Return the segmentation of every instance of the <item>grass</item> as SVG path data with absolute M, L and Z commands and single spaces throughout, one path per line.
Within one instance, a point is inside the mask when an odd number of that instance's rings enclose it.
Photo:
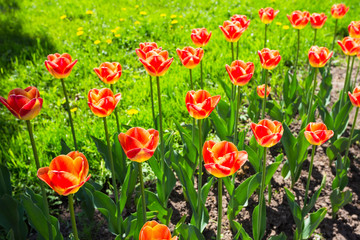
M 48 54 L 67 52 L 79 61 L 66 81 L 79 147 L 88 159 L 93 179 L 103 182 L 107 174 L 102 159 L 90 137 L 105 138 L 102 120 L 94 115 L 87 105 L 87 94 L 90 89 L 106 87 L 97 77 L 92 69 L 107 61 L 119 61 L 123 68 L 123 74 L 116 87 L 123 97 L 118 108 L 121 124 L 152 128 L 151 106 L 148 77 L 142 65 L 138 60 L 135 51 L 140 42 L 155 41 L 175 59 L 167 74 L 161 78 L 164 121 L 165 129 L 174 130 L 173 121 L 191 123 L 184 102 L 186 93 L 189 89 L 188 70 L 182 66 L 176 54 L 176 48 L 182 48 L 189 45 L 193 46 L 190 37 L 191 29 L 204 26 L 214 34 L 205 49 L 204 66 L 206 88 L 212 94 L 219 94 L 225 99 L 224 91 L 218 83 L 218 78 L 230 83 L 224 64 L 231 64 L 230 44 L 226 41 L 218 26 L 235 14 L 246 14 L 251 20 L 250 26 L 240 39 L 240 50 L 239 59 L 254 62 L 256 73 L 247 88 L 253 89 L 260 77 L 261 69 L 257 51 L 263 48 L 264 26 L 259 20 L 258 11 L 261 7 L 270 6 L 281 11 L 269 28 L 268 37 L 268 48 L 279 50 L 282 57 L 280 65 L 273 73 L 271 85 L 281 97 L 283 76 L 296 57 L 296 31 L 291 27 L 287 30 L 283 29 L 284 24 L 290 26 L 286 15 L 295 10 L 306 10 L 310 12 L 324 12 L 329 16 L 325 26 L 317 34 L 317 45 L 331 47 L 335 21 L 331 18 L 330 11 L 331 6 L 339 1 L 264 1 L 196 1 L 127 1 L 115 2 L 100 0 L 90 3 L 84 0 L 74 1 L 69 0 L 57 1 L 36 0 L 32 1 L 8 0 L 0 0 L 0 48 L 2 52 L 0 60 L 0 96 L 6 96 L 10 90 L 17 87 L 24 88 L 31 85 L 39 89 L 44 102 L 40 115 L 32 121 L 35 127 L 35 137 L 42 166 L 48 165 L 51 160 L 61 152 L 60 139 L 64 139 L 70 147 L 73 147 L 70 128 L 64 108 L 64 99 L 60 81 L 52 78 L 43 64 Z M 12 174 L 12 181 L 16 192 L 20 191 L 26 186 L 34 185 L 36 174 L 31 147 L 25 123 L 14 118 L 5 107 L 1 106 L 0 117 L 0 160 L 6 163 Z M 339 21 L 338 40 L 347 35 L 347 25 L 353 20 L 359 20 L 360 10 L 360 2 L 356 0 L 344 1 L 351 8 L 345 17 Z M 313 42 L 313 30 L 308 25 L 301 33 L 300 65 L 307 63 L 307 52 Z M 110 132 L 116 133 L 115 115 L 108 120 Z M 198 82 L 200 75 L 198 66 L 193 72 L 194 79 Z M 134 115 L 126 114 L 131 108 L 140 111 Z M 340 49 L 336 44 L 335 51 L 340 54 Z M 101 43 L 95 44 L 98 39 Z

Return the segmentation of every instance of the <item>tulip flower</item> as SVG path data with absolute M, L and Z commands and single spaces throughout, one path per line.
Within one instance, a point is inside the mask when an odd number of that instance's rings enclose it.
M 310 20 L 310 16 L 309 12 L 306 11 L 302 12 L 298 10 L 295 10 L 291 15 L 287 15 L 288 19 L 293 27 L 300 30 L 304 28 L 305 28 L 309 21 Z
M 121 94 L 119 93 L 115 95 L 113 93 L 110 89 L 106 88 L 104 88 L 99 90 L 97 89 L 91 89 L 88 94 L 88 104 L 91 110 L 96 116 L 101 117 L 106 117 L 110 115 L 114 110 L 121 98 Z
M 244 61 L 240 60 L 236 60 L 232 62 L 230 66 L 226 64 L 226 69 L 229 75 L 231 81 L 234 85 L 239 86 L 243 86 L 247 84 L 250 80 L 252 77 L 254 73 L 254 63 L 250 62 L 245 63 Z
M 246 15 L 240 15 L 236 14 L 232 16 L 231 19 L 232 22 L 236 22 L 240 23 L 242 29 L 243 27 L 246 30 L 250 24 L 250 18 L 249 21 Z M 239 53 L 239 41 L 237 41 L 237 52 L 236 59 L 238 59 Z
M 348 29 L 350 37 L 356 38 L 360 38 L 360 21 L 353 21 L 349 24 Z
M 251 129 L 258 144 L 264 147 L 268 148 L 273 146 L 279 142 L 282 136 L 283 132 L 284 131 L 281 123 L 277 121 L 273 121 L 266 119 L 262 120 L 257 124 L 253 123 L 251 123 Z
M 360 86 L 356 87 L 355 87 L 352 94 L 349 90 L 348 94 L 351 102 L 354 107 L 360 108 Z
M 265 24 L 270 24 L 274 19 L 279 12 L 279 10 L 276 10 L 276 11 L 272 8 L 270 7 L 264 8 L 266 9 L 261 8 L 259 11 L 260 20 Z
M 8 100 L 0 96 L 0 102 L 17 118 L 21 120 L 31 120 L 35 118 L 39 113 L 42 107 L 43 100 L 40 96 L 38 89 L 31 86 L 24 89 L 17 88 L 10 91 L 8 95 Z
M 195 45 L 195 46 L 199 47 L 203 47 L 207 45 L 209 41 L 212 34 L 212 32 L 208 32 L 206 28 L 197 28 L 192 30 L 191 37 L 192 40 Z
M 261 64 L 264 69 L 271 70 L 275 68 L 279 63 L 281 59 L 281 57 L 278 51 L 276 50 L 271 50 L 267 48 L 265 48 L 260 51 L 258 51 L 258 56 L 259 54 Z
M 158 50 L 153 50 L 147 53 L 146 52 L 146 57 L 145 59 L 139 58 L 140 61 L 144 66 L 149 75 L 158 77 L 161 76 L 165 75 L 165 74 L 169 68 L 173 60 L 173 58 L 169 59 L 168 52 L 157 49 Z
M 52 76 L 58 79 L 62 79 L 68 77 L 70 74 L 74 66 L 77 62 L 77 60 L 73 61 L 72 60 L 71 56 L 67 53 L 62 54 L 56 53 L 55 54 L 51 54 L 46 57 L 49 59 L 45 61 L 45 66 Z
M 257 86 L 257 93 L 260 98 L 264 99 L 265 97 L 265 84 Z M 269 86 L 267 86 L 266 97 L 268 97 L 270 93 L 271 89 L 271 87 Z
M 349 7 L 346 7 L 344 3 L 343 5 L 342 3 L 340 4 L 334 4 L 331 8 L 331 14 L 333 18 L 338 19 L 342 19 L 348 11 L 349 9 Z
M 140 232 L 139 239 L 140 240 L 176 240 L 178 239 L 176 236 L 172 237 L 170 231 L 168 227 L 162 224 L 160 224 L 155 221 L 149 221 L 144 224 Z
M 315 68 L 320 68 L 324 67 L 328 60 L 332 57 L 333 53 L 334 52 L 331 52 L 325 47 L 312 46 L 309 51 L 308 54 L 310 65 Z
M 204 55 L 204 52 L 202 48 L 198 48 L 196 49 L 192 47 L 188 46 L 190 47 L 184 47 L 182 50 L 178 49 L 176 50 L 179 57 L 182 63 L 186 68 L 191 69 L 195 68 L 200 62 L 202 59 Z
M 141 43 L 140 42 L 139 47 L 141 47 L 136 49 L 136 53 L 138 56 L 140 58 L 145 60 L 146 58 L 146 54 L 151 51 L 154 50 L 159 49 L 159 50 L 163 49 L 161 47 L 159 48 L 157 44 L 154 42 L 144 42 L 146 43 Z
M 244 26 L 241 26 L 240 22 L 234 21 L 230 21 L 228 20 L 224 22 L 222 26 L 219 26 L 219 27 L 223 33 L 227 41 L 232 42 L 237 42 L 240 38 L 243 32 L 246 30 L 247 26 L 243 27 Z
M 326 125 L 320 122 L 321 123 L 316 123 L 313 122 L 309 123 L 305 129 L 305 130 L 304 134 L 308 142 L 313 145 L 321 145 L 331 138 L 333 136 L 334 132 L 331 130 L 327 130 L 327 129 Z
M 344 54 L 348 56 L 353 56 L 357 55 L 357 54 L 360 50 L 360 42 L 357 40 L 351 37 L 345 37 L 342 41 L 338 40 L 337 42 L 341 48 Z
M 215 96 L 211 96 L 206 90 L 199 90 L 195 92 L 196 91 L 192 90 L 187 93 L 185 100 L 186 106 L 189 113 L 193 118 L 198 119 L 203 119 L 208 117 L 214 109 L 220 100 L 221 96 L 219 95 Z
M 310 21 L 312 28 L 317 29 L 321 29 L 325 23 L 327 19 L 327 17 L 324 13 L 318 14 L 320 13 L 314 13 L 310 15 Z
M 117 82 L 121 76 L 122 72 L 122 68 L 120 64 L 121 63 L 115 62 L 111 62 L 113 63 L 107 62 L 103 63 L 102 63 L 99 68 L 95 68 L 93 69 L 97 75 L 100 79 L 102 81 L 106 84 L 113 84 Z

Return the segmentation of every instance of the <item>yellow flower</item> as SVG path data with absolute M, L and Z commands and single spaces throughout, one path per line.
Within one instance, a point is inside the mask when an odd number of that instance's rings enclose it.
M 119 38 L 121 35 L 119 34 L 115 34 L 115 37 Z
M 172 18 L 172 19 L 177 17 L 178 16 L 173 14 L 169 17 L 171 18 Z
M 87 10 L 86 13 L 88 15 L 92 15 L 93 13 L 93 11 L 91 10 Z
M 111 45 L 112 41 L 111 39 L 107 39 L 106 41 L 109 45 L 110 43 Z
M 182 29 L 185 27 L 183 26 L 179 27 Z
M 120 18 L 119 21 L 122 22 L 126 20 L 124 18 Z
M 142 11 L 141 10 L 140 15 L 146 15 L 148 14 L 144 11 Z
M 117 27 L 113 29 L 112 28 L 111 32 L 116 33 L 120 28 L 121 27 Z
M 139 5 L 135 5 L 135 8 L 139 8 Z
M 134 24 L 136 25 L 140 25 L 140 22 L 139 21 L 135 21 Z
M 66 18 L 68 16 L 64 15 L 63 15 L 59 18 L 62 20 Z
M 289 28 L 289 26 L 288 25 L 284 25 L 283 28 L 284 30 L 288 30 Z
M 179 18 L 183 18 L 182 14 L 181 16 L 180 14 Z
M 126 11 L 126 8 L 122 8 L 121 10 Z
M 100 43 L 102 41 L 98 40 L 95 40 L 94 43 L 96 45 Z
M 276 25 L 281 26 L 283 24 L 280 22 L 276 22 Z
M 138 114 L 139 111 L 135 109 L 129 109 L 131 110 L 127 110 L 126 113 L 129 115 L 133 115 Z
M 73 108 L 69 111 L 74 112 L 78 110 L 78 108 L 76 107 Z
M 162 17 L 166 17 L 166 15 L 167 14 L 163 13 L 159 15 Z
M 177 20 L 173 20 L 172 19 L 171 24 L 177 24 L 179 22 Z
M 83 29 L 83 27 L 80 27 L 76 30 L 78 31 L 82 31 Z
M 84 34 L 84 32 L 82 31 L 78 31 L 77 34 L 77 36 L 80 36 Z

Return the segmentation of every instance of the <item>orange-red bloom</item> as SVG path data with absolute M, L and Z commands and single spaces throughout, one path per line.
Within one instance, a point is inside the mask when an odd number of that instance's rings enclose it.
M 264 8 L 266 9 L 261 8 L 259 11 L 260 20 L 265 24 L 270 24 L 274 19 L 279 12 L 279 10 L 276 10 L 276 11 L 272 8 L 270 7 Z
M 265 84 L 263 84 L 258 86 L 257 87 L 257 93 L 260 98 L 264 98 L 265 96 Z M 267 89 L 266 93 L 266 97 L 268 97 L 270 93 L 271 89 L 271 88 L 268 84 L 266 91 Z
M 337 42 L 341 48 L 344 54 L 349 56 L 353 56 L 360 52 L 360 41 L 357 40 L 351 37 L 345 37 L 342 41 L 338 40 Z
M 226 69 L 233 84 L 239 86 L 243 86 L 247 84 L 250 80 L 252 77 L 254 73 L 254 64 L 251 62 L 244 63 L 246 62 L 240 60 L 236 60 L 232 62 L 231 66 L 230 66 L 226 64 Z
M 95 68 L 93 69 L 97 75 L 100 79 L 102 81 L 107 84 L 113 84 L 117 82 L 121 76 L 122 72 L 122 68 L 120 64 L 121 63 L 115 62 L 111 62 L 113 63 L 107 62 L 103 63 L 102 63 L 99 68 Z
M 149 221 L 145 223 L 140 232 L 139 239 L 140 240 L 176 240 L 178 239 L 177 236 L 171 237 L 171 233 L 169 229 L 166 225 L 160 224 L 155 221 Z
M 265 48 L 260 51 L 258 51 L 258 56 L 259 54 L 261 64 L 264 69 L 271 70 L 275 68 L 277 66 L 281 59 L 281 57 L 278 51 L 276 50 L 271 50 L 267 48 Z
M 73 151 L 66 155 L 62 155 L 58 156 L 51 161 L 49 167 L 45 167 L 38 169 L 37 175 L 40 179 L 46 183 L 56 192 L 60 195 L 67 196 L 67 195 L 76 193 L 82 185 L 84 185 L 86 181 L 88 181 L 91 175 L 87 176 L 88 175 L 89 167 L 88 162 L 85 156 L 81 153 L 77 151 Z
M 211 174 L 218 178 L 221 178 L 233 175 L 237 171 L 238 171 L 243 164 L 247 161 L 248 155 L 246 151 L 238 151 L 236 147 L 233 143 L 224 141 L 217 143 L 211 140 L 210 141 L 206 141 L 203 147 L 203 151 L 204 165 L 207 171 Z
M 348 92 L 348 93 L 350 100 L 353 106 L 358 107 L 360 107 L 360 86 L 356 86 L 353 92 L 354 93 Z
M 305 28 L 308 23 L 310 19 L 310 15 L 309 12 L 306 11 L 302 12 L 298 10 L 295 10 L 291 15 L 287 15 L 288 18 L 292 26 L 296 29 L 301 29 Z
M 113 111 L 117 105 L 121 98 L 121 94 L 119 93 L 115 95 L 113 93 L 110 89 L 106 88 L 104 88 L 99 90 L 97 89 L 91 89 L 88 94 L 88 104 L 92 112 L 97 116 L 102 117 L 106 117 L 110 115 Z
M 356 38 L 360 38 L 360 21 L 353 21 L 349 24 L 348 29 L 350 37 Z
M 248 19 L 246 15 L 240 15 L 236 14 L 231 17 L 231 21 L 239 22 L 242 28 L 246 28 L 244 29 L 246 30 L 250 24 L 250 19 Z
M 192 69 L 196 67 L 200 62 L 202 59 L 204 55 L 204 50 L 201 48 L 195 48 L 188 46 L 190 47 L 184 47 L 182 50 L 178 49 L 176 50 L 179 57 L 183 65 L 187 68 Z
M 138 56 L 140 58 L 145 60 L 146 58 L 146 54 L 151 51 L 157 49 L 161 50 L 163 48 L 158 48 L 157 44 L 154 42 L 144 42 L 146 43 L 141 43 L 140 42 L 139 47 L 141 47 L 136 49 L 136 53 Z
M 169 68 L 173 60 L 173 58 L 169 59 L 168 52 L 166 51 L 161 51 L 160 49 L 156 49 L 146 53 L 146 57 L 145 59 L 139 58 L 140 61 L 144 66 L 149 75 L 154 76 L 161 76 L 165 75 L 165 74 Z
M 320 122 L 321 123 L 316 123 L 313 122 L 309 123 L 305 129 L 305 130 L 304 134 L 308 142 L 313 145 L 321 145 L 331 138 L 333 136 L 334 132 L 331 130 L 327 130 L 327 129 L 326 125 Z
M 209 116 L 216 106 L 220 100 L 221 96 L 219 95 L 215 96 L 211 96 L 207 91 L 203 90 L 199 90 L 195 92 L 196 91 L 192 90 L 187 93 L 185 100 L 186 106 L 188 111 L 191 116 L 197 119 L 203 119 Z
M 331 13 L 333 18 L 338 19 L 339 19 L 343 18 L 348 11 L 349 9 L 349 7 L 346 7 L 344 3 L 343 5 L 342 3 L 340 4 L 334 4 L 331 9 Z
M 314 13 L 310 15 L 310 21 L 311 25 L 314 29 L 318 29 L 322 28 L 325 23 L 327 19 L 327 17 L 324 13 L 318 14 L 319 13 Z
M 258 144 L 264 147 L 271 147 L 273 146 L 279 142 L 282 136 L 283 132 L 283 128 L 281 123 L 277 121 L 273 121 L 266 119 L 262 120 L 257 124 L 253 123 L 251 123 L 251 128 L 256 140 L 257 140 Z
M 0 97 L 0 101 L 13 115 L 19 119 L 24 120 L 30 120 L 36 117 L 39 113 L 42 107 L 43 100 L 40 96 L 38 89 L 35 87 L 30 86 L 23 90 L 19 88 L 14 89 L 9 92 L 7 101 L 4 97 Z
M 67 53 L 62 54 L 56 53 L 55 54 L 51 54 L 47 56 L 48 60 L 45 61 L 45 66 L 52 76 L 59 79 L 68 77 L 70 74 L 74 66 L 77 62 L 77 60 L 73 61 L 72 60 L 71 56 Z
M 310 65 L 315 68 L 319 68 L 324 67 L 328 60 L 332 57 L 333 53 L 331 50 L 331 52 L 325 47 L 312 46 L 309 51 L 308 54 Z
M 146 130 L 140 127 L 135 127 L 130 129 L 125 133 L 120 133 L 118 136 L 119 141 L 124 151 L 127 156 L 131 161 L 135 161 L 140 163 L 150 159 L 153 155 L 158 145 L 159 141 L 159 131 L 152 129 Z
M 208 32 L 206 28 L 197 28 L 192 30 L 191 37 L 192 40 L 195 45 L 195 46 L 199 47 L 203 47 L 207 45 L 209 41 L 212 34 L 212 32 Z
M 228 20 L 224 22 L 222 26 L 219 26 L 219 27 L 223 33 L 227 41 L 232 42 L 237 42 L 240 38 L 242 34 L 246 29 L 247 27 L 246 28 L 242 27 L 240 23 L 236 21 L 230 21 Z

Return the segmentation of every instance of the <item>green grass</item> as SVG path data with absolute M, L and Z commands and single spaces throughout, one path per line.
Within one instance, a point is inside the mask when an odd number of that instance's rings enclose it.
M 62 1 L 36 0 L 32 1 L 10 0 L 0 0 L 0 47 L 1 51 L 0 66 L 1 96 L 6 96 L 10 90 L 17 87 L 24 88 L 31 85 L 39 89 L 44 102 L 40 115 L 31 122 L 35 125 L 35 137 L 42 167 L 46 165 L 56 156 L 60 154 L 60 139 L 64 139 L 72 148 L 71 132 L 67 120 L 67 114 L 64 108 L 64 99 L 60 81 L 55 79 L 47 72 L 44 63 L 48 54 L 68 52 L 78 61 L 69 77 L 65 80 L 72 108 L 77 110 L 73 113 L 79 147 L 89 160 L 90 170 L 94 179 L 103 181 L 107 173 L 90 135 L 104 139 L 103 121 L 91 112 L 87 104 L 87 93 L 92 88 L 105 88 L 92 69 L 107 61 L 119 61 L 123 68 L 123 74 L 116 87 L 123 97 L 118 108 L 121 123 L 132 126 L 152 127 L 151 107 L 148 76 L 134 52 L 140 42 L 155 41 L 175 59 L 167 74 L 161 78 L 164 121 L 166 129 L 175 129 L 172 121 L 191 122 L 184 103 L 185 94 L 189 90 L 188 70 L 182 66 L 175 50 L 192 44 L 190 37 L 191 29 L 204 26 L 214 34 L 205 49 L 204 70 L 206 78 L 206 88 L 212 94 L 219 94 L 225 99 L 224 92 L 218 82 L 218 78 L 230 83 L 224 64 L 231 64 L 230 44 L 226 41 L 218 26 L 235 14 L 246 14 L 251 20 L 251 24 L 240 39 L 240 59 L 254 62 L 256 73 L 247 88 L 252 89 L 259 78 L 261 69 L 257 51 L 263 48 L 264 26 L 259 20 L 258 11 L 261 7 L 270 6 L 281 11 L 269 28 L 268 39 L 268 47 L 279 50 L 282 57 L 280 65 L 273 73 L 271 84 L 280 95 L 283 76 L 296 57 L 296 31 L 291 27 L 286 31 L 282 27 L 290 24 L 286 16 L 295 10 L 307 10 L 311 12 L 325 12 L 329 17 L 323 29 L 318 31 L 317 45 L 331 47 L 335 20 L 331 19 L 330 10 L 331 6 L 339 1 L 266 1 L 262 3 L 258 1 L 171 1 L 127 1 L 115 2 L 100 0 L 90 3 L 84 0 L 75 1 L 67 0 Z M 5 107 L 1 106 L 0 121 L 1 160 L 7 164 L 12 174 L 12 181 L 17 192 L 24 187 L 33 185 L 36 178 L 36 171 L 29 139 L 24 122 L 15 119 Z M 359 20 L 360 12 L 360 2 L 356 0 L 344 2 L 351 7 L 345 18 L 339 21 L 339 39 L 347 34 L 347 26 L 351 20 Z M 307 63 L 307 52 L 313 41 L 313 30 L 308 25 L 301 33 L 300 65 Z M 116 131 L 115 116 L 111 115 L 109 122 L 111 133 Z M 136 109 L 140 112 L 132 117 L 125 112 L 130 109 Z M 193 70 L 195 82 L 200 78 L 199 67 Z M 78 27 L 83 27 L 83 35 L 77 36 Z M 341 57 L 340 49 L 336 44 L 335 49 Z M 87 10 L 93 11 L 92 15 L 85 14 Z M 116 34 L 110 31 L 118 27 Z M 97 40 L 101 40 L 99 45 L 93 43 Z M 178 20 L 177 24 L 170 24 L 174 20 Z M 140 15 L 141 10 L 147 15 Z M 106 43 L 111 38 L 112 44 Z M 64 19 L 59 18 L 66 15 Z

